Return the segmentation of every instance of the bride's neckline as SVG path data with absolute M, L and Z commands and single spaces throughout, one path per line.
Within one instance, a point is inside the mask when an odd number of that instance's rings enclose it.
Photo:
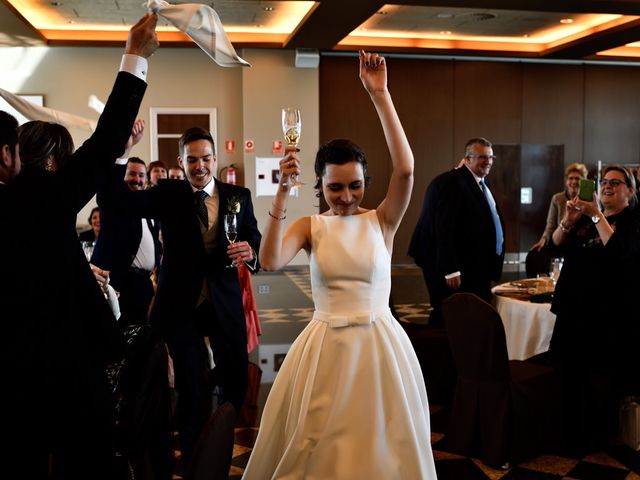
M 359 216 L 367 213 L 373 211 L 370 209 L 364 209 L 360 207 L 360 209 L 357 213 L 349 215 L 339 215 L 335 214 L 332 210 L 330 210 L 318 215 L 325 217 L 339 217 L 346 218 L 350 217 Z

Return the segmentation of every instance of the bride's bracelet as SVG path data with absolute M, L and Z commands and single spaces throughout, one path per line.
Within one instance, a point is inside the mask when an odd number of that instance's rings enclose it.
M 269 209 L 268 211 L 268 215 L 272 218 L 279 221 L 286 219 L 286 214 L 285 214 L 281 217 L 274 216 L 270 211 Z
M 287 210 L 285 207 L 284 209 L 277 206 L 272 201 L 272 207 L 277 210 L 283 213 L 284 214 L 286 214 Z

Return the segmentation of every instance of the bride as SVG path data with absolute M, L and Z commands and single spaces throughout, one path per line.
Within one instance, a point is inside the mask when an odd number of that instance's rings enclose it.
M 414 158 L 388 91 L 385 59 L 375 54 L 359 52 L 360 78 L 374 105 L 382 125 L 393 167 L 386 197 L 374 211 L 360 207 L 368 182 L 366 155 L 350 140 L 334 140 L 320 147 L 315 160 L 316 187 L 331 208 L 322 214 L 298 219 L 283 233 L 291 176 L 300 174 L 300 163 L 296 151 L 289 151 L 280 162 L 280 186 L 269 214 L 260 251 L 260 262 L 265 270 L 276 270 L 286 266 L 302 248 L 310 255 L 311 280 L 315 310 L 313 318 L 291 347 L 274 383 L 265 407 L 257 439 L 243 479 L 436 479 L 430 440 L 429 408 L 425 386 L 418 361 L 407 336 L 388 308 L 391 279 L 391 254 L 394 236 L 409 203 L 413 184 Z

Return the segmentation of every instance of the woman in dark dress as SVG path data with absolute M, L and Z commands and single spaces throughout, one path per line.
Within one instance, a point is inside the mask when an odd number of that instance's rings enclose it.
M 640 331 L 636 308 L 637 296 L 640 292 L 640 221 L 634 208 L 637 201 L 635 180 L 628 170 L 613 165 L 606 169 L 600 181 L 600 210 L 594 193 L 594 201 L 584 201 L 576 197 L 568 202 L 564 217 L 552 235 L 553 243 L 563 251 L 565 262 L 555 291 L 552 310 L 557 316 L 550 349 L 553 363 L 561 375 L 564 390 L 565 412 L 566 446 L 578 454 L 603 446 L 602 442 L 613 439 L 617 432 L 617 414 L 621 396 L 639 393 L 640 376 L 637 372 Z

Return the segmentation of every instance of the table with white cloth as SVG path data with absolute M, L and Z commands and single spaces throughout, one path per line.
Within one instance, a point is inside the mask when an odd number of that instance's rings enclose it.
M 496 308 L 500 315 L 504 326 L 509 360 L 523 360 L 548 351 L 556 319 L 555 315 L 550 311 L 551 303 L 535 303 L 528 300 L 528 295 L 522 293 L 522 282 L 530 282 L 535 283 L 537 279 L 531 279 L 518 282 L 514 282 L 498 285 L 492 289 Z M 535 289 L 528 289 L 529 293 L 535 294 Z

